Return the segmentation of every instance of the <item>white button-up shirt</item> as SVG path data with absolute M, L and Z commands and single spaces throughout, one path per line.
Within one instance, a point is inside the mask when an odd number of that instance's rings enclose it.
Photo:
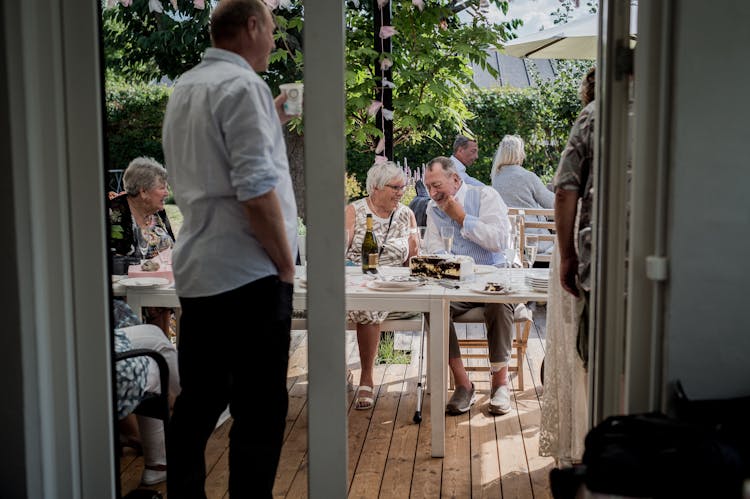
M 208 48 L 202 62 L 179 78 L 169 99 L 163 127 L 163 144 L 166 165 L 176 201 L 184 217 L 184 223 L 177 238 L 173 256 L 176 289 L 179 296 L 189 297 L 210 296 L 231 290 L 264 277 L 277 274 L 277 269 L 256 238 L 251 228 L 242 202 L 275 190 L 281 204 L 283 220 L 292 254 L 296 254 L 297 213 L 282 130 L 269 87 L 240 55 L 225 50 Z

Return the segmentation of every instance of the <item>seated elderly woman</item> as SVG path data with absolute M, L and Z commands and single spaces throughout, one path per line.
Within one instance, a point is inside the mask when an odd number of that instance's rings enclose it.
M 361 263 L 361 248 L 366 230 L 366 216 L 371 213 L 373 220 L 373 231 L 380 247 L 379 265 L 401 266 L 407 263 L 410 256 L 416 255 L 419 243 L 415 216 L 408 207 L 400 203 L 406 187 L 406 177 L 402 169 L 391 162 L 372 165 L 367 175 L 366 188 L 368 196 L 347 205 L 345 212 L 345 222 L 349 237 L 346 257 L 354 263 Z M 349 320 L 357 324 L 357 338 L 361 363 L 361 370 L 359 386 L 356 393 L 355 408 L 359 410 L 365 410 L 373 407 L 373 368 L 380 337 L 380 324 L 388 317 L 388 312 L 350 311 L 348 315 Z
M 143 257 L 149 259 L 163 251 L 170 250 L 174 243 L 174 236 L 164 208 L 164 203 L 169 195 L 167 187 L 167 170 L 152 158 L 138 157 L 131 161 L 123 175 L 124 192 L 109 201 L 109 214 L 111 227 L 110 238 L 110 250 L 115 255 L 140 257 L 139 238 L 147 242 L 146 251 Z M 146 322 L 156 325 L 167 333 L 172 310 L 160 308 L 145 308 Z
M 549 209 L 554 207 L 554 193 L 545 186 L 536 174 L 526 169 L 522 166 L 525 159 L 524 140 L 515 135 L 505 135 L 499 145 L 492 164 L 491 177 L 492 186 L 501 196 L 506 205 L 513 208 L 542 208 Z M 538 251 L 542 253 L 550 251 L 553 243 L 547 240 L 539 244 Z M 532 229 L 526 229 L 527 234 L 550 233 L 545 229 Z M 536 221 L 540 217 L 527 215 L 526 221 Z

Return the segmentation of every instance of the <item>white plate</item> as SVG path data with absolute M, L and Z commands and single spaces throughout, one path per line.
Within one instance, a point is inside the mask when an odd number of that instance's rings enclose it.
M 505 295 L 509 294 L 513 292 L 512 288 L 507 287 L 502 290 L 498 291 L 489 291 L 485 289 L 484 285 L 477 285 L 468 288 L 472 291 L 480 294 L 493 295 Z
M 422 282 L 409 282 L 387 281 L 376 280 L 368 282 L 366 286 L 371 289 L 382 291 L 399 291 L 410 290 L 422 285 Z
M 151 288 L 169 284 L 169 280 L 165 278 L 151 277 L 139 277 L 137 278 L 127 278 L 119 280 L 118 283 L 124 286 L 128 287 Z
M 500 268 L 490 265 L 475 265 L 474 268 L 474 273 L 477 274 L 488 274 L 497 272 L 501 270 Z

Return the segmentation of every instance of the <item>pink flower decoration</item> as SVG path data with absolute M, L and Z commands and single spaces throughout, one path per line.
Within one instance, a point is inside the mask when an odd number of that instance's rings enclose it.
M 380 164 L 388 162 L 388 158 L 386 156 L 382 155 L 376 155 L 374 161 L 375 165 Z
M 150 13 L 151 12 L 163 13 L 163 7 L 161 3 L 161 0 L 149 0 L 148 5 Z
M 378 154 L 382 153 L 384 151 L 385 147 L 385 143 L 384 138 L 380 138 L 375 150 L 375 153 Z
M 120 0 L 121 5 L 125 6 L 123 7 L 128 7 L 131 5 L 132 1 L 133 0 Z
M 381 70 L 385 71 L 391 68 L 393 64 L 393 63 L 390 59 L 386 58 L 384 58 L 381 62 L 380 64 Z
M 369 116 L 374 116 L 382 106 L 383 104 L 382 102 L 377 100 L 373 100 L 367 111 Z
M 394 27 L 390 26 L 382 26 L 380 29 L 379 35 L 381 39 L 385 39 L 389 38 L 398 33 L 398 32 Z
M 193 3 L 194 7 L 197 9 L 201 10 L 205 9 L 205 0 L 194 0 Z
M 377 4 L 379 8 L 383 8 L 389 1 L 390 0 L 378 0 L 377 3 Z
M 412 4 L 416 7 L 421 11 L 423 11 L 424 7 L 424 1 L 422 0 L 412 0 Z

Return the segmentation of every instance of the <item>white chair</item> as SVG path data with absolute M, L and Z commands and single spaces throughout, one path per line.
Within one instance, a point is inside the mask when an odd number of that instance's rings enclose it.
M 521 215 L 517 217 L 519 238 L 519 255 L 522 257 L 525 244 L 525 237 L 527 229 L 544 229 L 548 232 L 537 233 L 539 242 L 551 242 L 554 246 L 556 239 L 554 217 L 554 209 L 537 209 L 509 207 L 508 210 L 509 215 Z M 546 252 L 537 254 L 536 261 L 543 262 L 550 262 L 552 251 Z M 534 216 L 538 218 L 534 220 L 527 220 L 526 216 Z

